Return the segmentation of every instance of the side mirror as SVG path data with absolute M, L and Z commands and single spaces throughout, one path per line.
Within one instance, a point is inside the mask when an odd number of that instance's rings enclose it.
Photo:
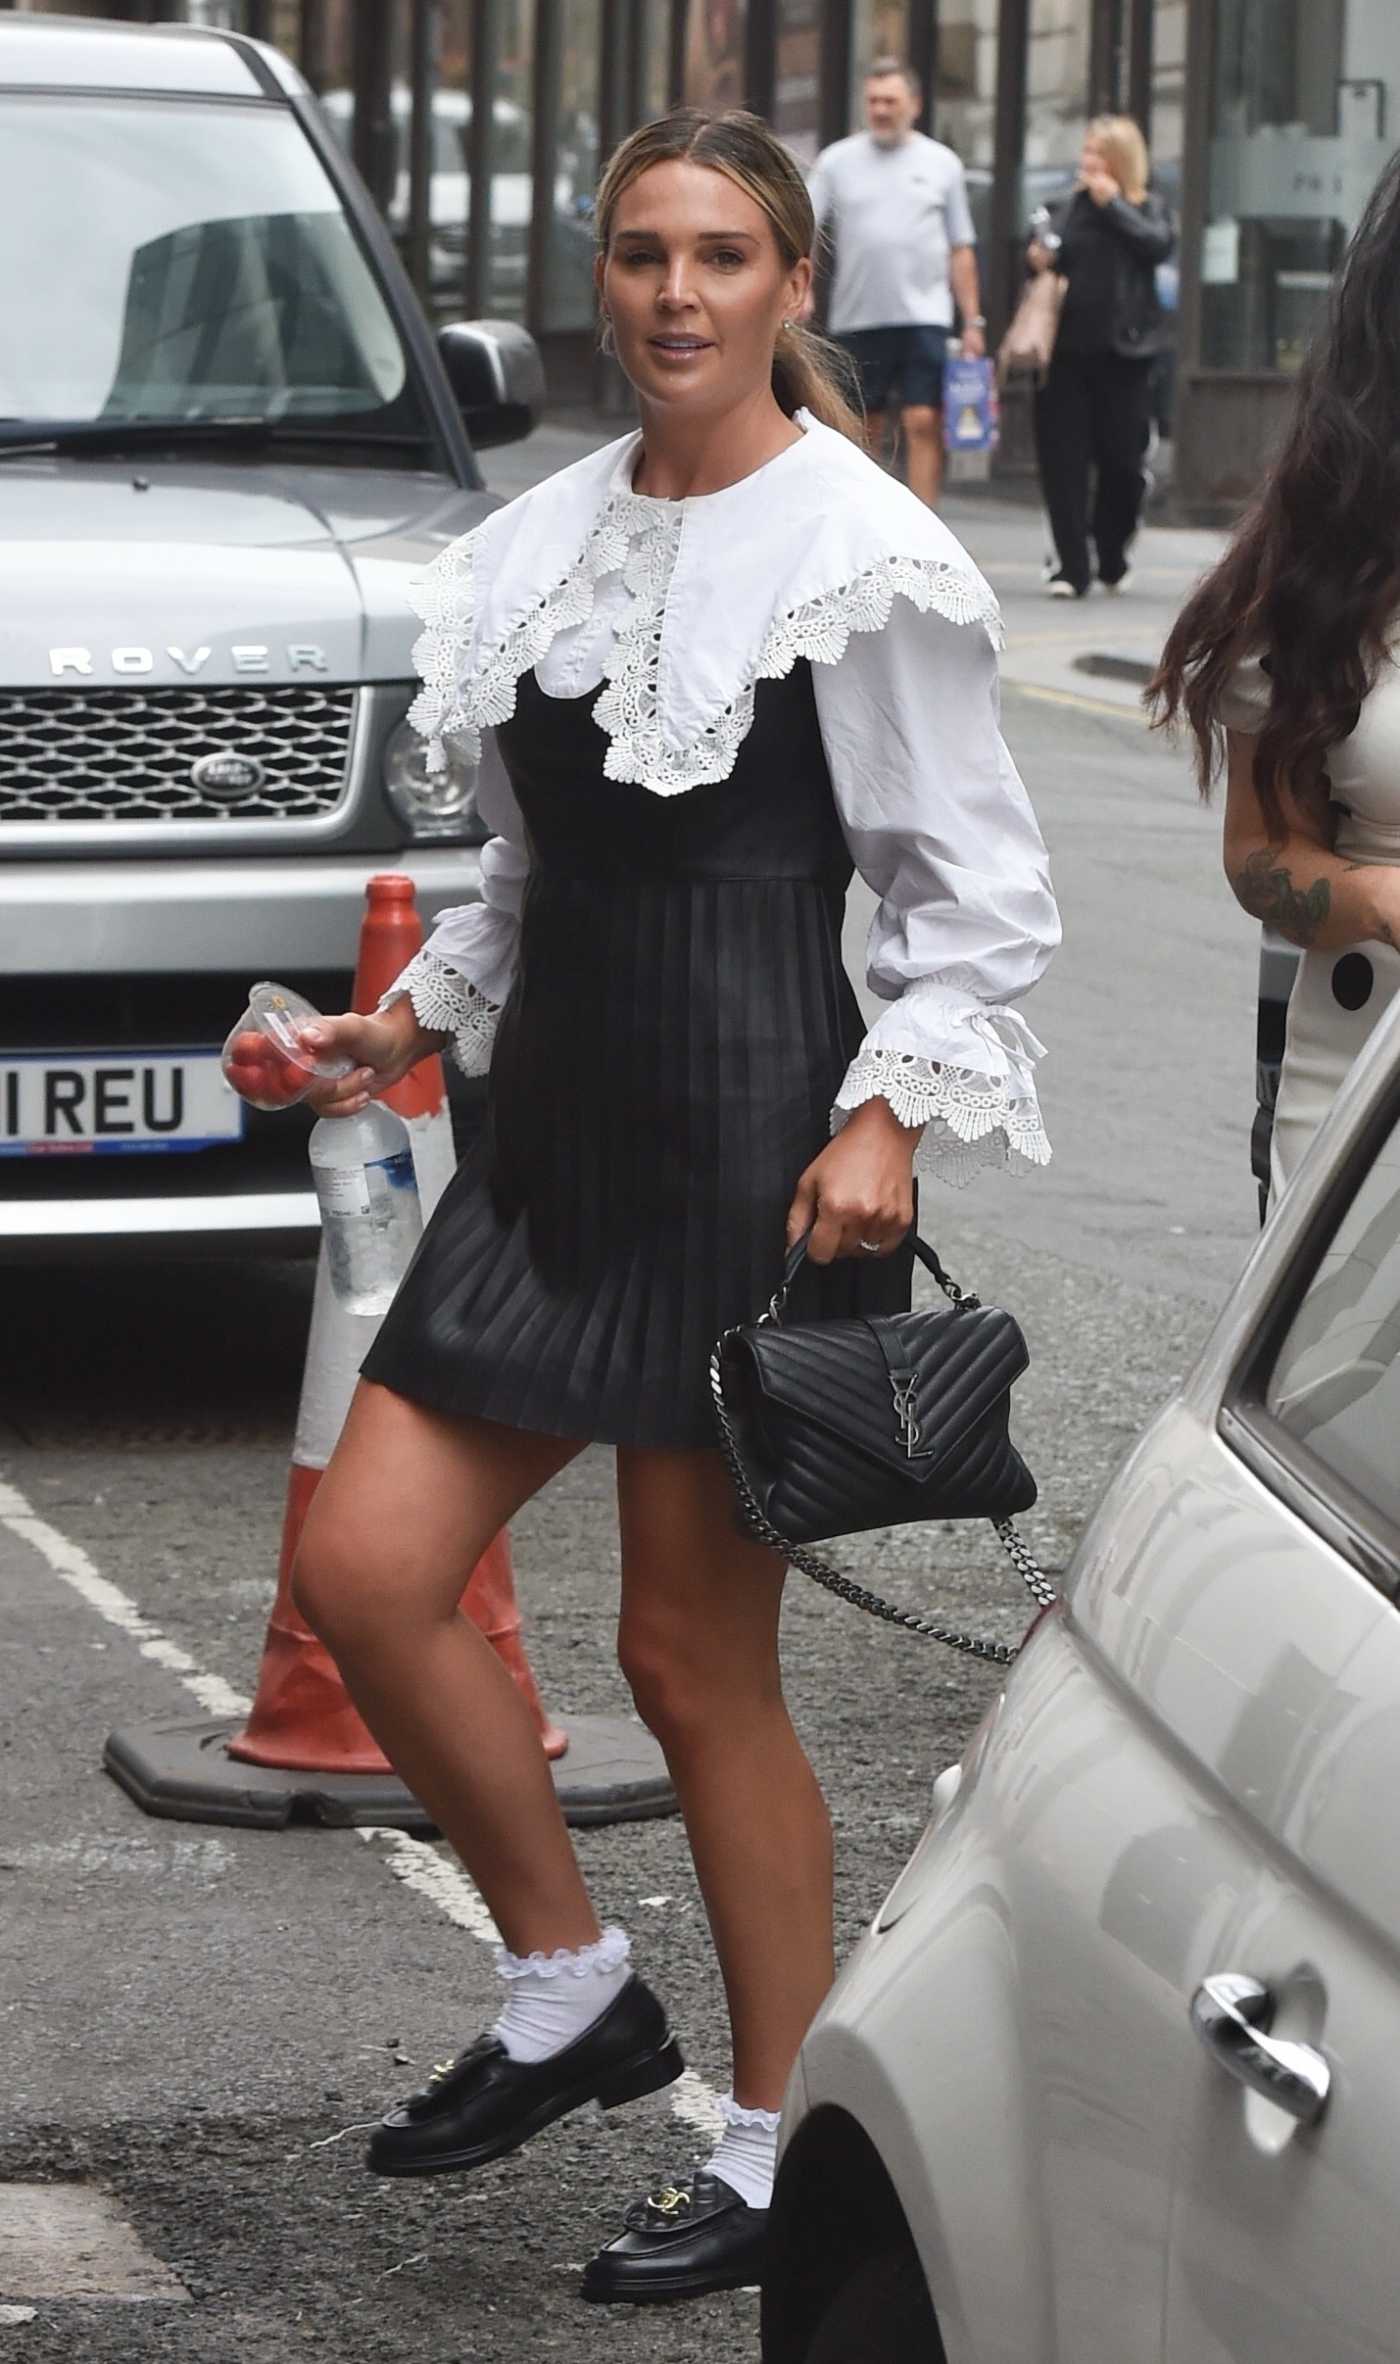
M 522 439 L 531 433 L 543 412 L 545 381 L 541 356 L 532 336 L 516 323 L 497 319 L 448 324 L 438 332 L 437 345 L 452 391 L 474 446 L 481 449 Z

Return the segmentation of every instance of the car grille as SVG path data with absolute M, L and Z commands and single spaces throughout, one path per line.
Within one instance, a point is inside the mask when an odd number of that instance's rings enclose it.
M 303 821 L 333 812 L 345 793 L 356 690 L 296 684 L 261 687 L 0 691 L 0 824 L 173 823 Z M 260 766 L 262 777 L 249 787 L 217 795 L 192 777 L 201 759 L 220 754 Z

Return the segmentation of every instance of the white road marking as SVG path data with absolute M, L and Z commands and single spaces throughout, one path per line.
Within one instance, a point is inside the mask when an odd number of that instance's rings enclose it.
M 699 2133 L 708 2141 L 717 2141 L 724 2131 L 725 2121 L 719 2097 L 694 2071 L 686 2069 L 669 2092 L 672 2112 L 680 2121 Z
M 101 1575 L 85 1552 L 36 1514 L 21 1491 L 0 1480 L 0 1525 L 37 1550 L 51 1569 L 105 1619 L 133 1641 L 143 1656 L 174 1674 L 209 1715 L 242 1719 L 252 1702 L 216 1676 L 204 1674 L 188 1654 L 162 1634 L 115 1584 Z M 427 1900 L 452 1923 L 483 1944 L 499 1944 L 499 1935 L 486 1905 L 465 1872 L 432 1845 L 391 1827 L 361 1826 L 356 1835 L 376 1847 L 378 1858 L 393 1877 Z M 724 2123 L 718 2097 L 693 2070 L 687 2070 L 669 2091 L 672 2114 L 708 2139 L 718 2139 Z
M 0 1870 L 31 1870 L 66 1878 L 116 1873 L 126 1877 L 148 1877 L 167 1885 L 173 1881 L 209 1887 L 225 1876 L 233 1860 L 231 1847 L 219 1837 L 173 1837 L 165 1833 L 160 1840 L 142 1835 L 99 1837 L 70 1837 L 58 1842 L 35 1842 L 15 1847 L 0 1840 Z
M 499 1945 L 500 1937 L 486 1905 L 465 1872 L 430 1844 L 391 1827 L 359 1826 L 357 1835 L 368 1843 L 382 1842 L 381 1860 L 396 1879 L 431 1902 L 446 1918 L 484 1944 Z
M 209 1715 L 237 1717 L 246 1716 L 251 1702 L 218 1677 L 203 1673 L 189 1655 L 160 1632 L 118 1587 L 100 1574 L 84 1551 L 37 1515 L 25 1497 L 15 1488 L 0 1481 L 0 1524 L 40 1553 L 51 1569 L 98 1613 L 134 1641 L 143 1656 L 176 1675 Z
M 1015 694 L 1081 711 L 1137 723 L 1146 731 L 1150 728 L 1147 716 L 1133 699 L 1118 703 L 1082 695 L 1047 685 L 1038 684 L 1003 676 L 1003 688 Z
M 153 2301 L 189 2303 L 191 2293 L 170 2267 L 146 2249 L 115 2197 L 87 2183 L 0 2182 L 0 2287 L 19 2300 L 90 2299 L 123 2302 Z

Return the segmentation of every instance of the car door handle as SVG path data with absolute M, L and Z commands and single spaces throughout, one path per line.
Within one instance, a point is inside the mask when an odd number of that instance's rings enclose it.
M 1192 2027 L 1204 2045 L 1229 2073 L 1302 2123 L 1316 2124 L 1326 2107 L 1331 2089 L 1331 2068 L 1325 2056 L 1316 2048 L 1268 2034 L 1275 2001 L 1268 1987 L 1246 1974 L 1224 1972 L 1209 1975 L 1196 1990 L 1190 2006 Z

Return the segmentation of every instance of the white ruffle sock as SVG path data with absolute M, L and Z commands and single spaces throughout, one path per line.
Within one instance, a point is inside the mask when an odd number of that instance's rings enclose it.
M 501 1947 L 496 1958 L 499 1975 L 508 1983 L 507 2003 L 492 2029 L 512 2060 L 527 2064 L 539 2062 L 565 2049 L 587 2031 L 621 1993 L 631 1977 L 629 1936 L 620 1926 L 607 1926 L 597 1941 L 576 1951 L 560 1948 L 549 1954 L 538 1951 L 522 1958 Z
M 723 2179 L 751 2209 L 767 2210 L 770 2205 L 775 2177 L 779 2112 L 745 2108 L 737 2104 L 731 2093 L 720 2100 L 726 2126 L 717 2148 L 707 2163 L 707 2171 Z

